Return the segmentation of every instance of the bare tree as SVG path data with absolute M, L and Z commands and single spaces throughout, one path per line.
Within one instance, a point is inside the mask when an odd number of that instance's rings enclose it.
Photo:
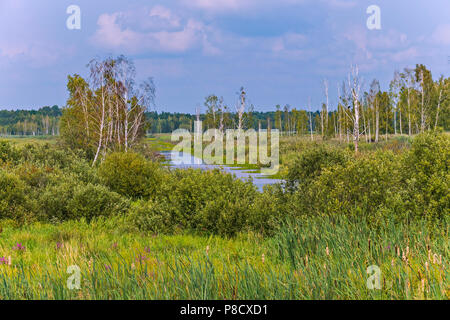
M 411 94 L 413 89 L 414 91 L 415 83 L 414 71 L 413 69 L 405 68 L 403 73 L 400 74 L 402 85 L 402 86 L 406 88 L 407 92 L 407 97 L 408 129 L 408 135 L 411 136 L 412 134 L 412 121 L 411 98 Z
M 399 103 L 399 93 L 401 85 L 401 80 L 400 73 L 397 71 L 394 72 L 394 77 L 390 84 L 390 96 L 392 103 L 393 101 L 394 121 L 394 133 L 396 136 L 397 132 L 397 115 L 399 108 L 398 109 Z M 400 132 L 402 135 L 402 125 L 401 120 L 402 116 L 401 115 L 401 110 L 400 112 Z
M 224 101 L 223 97 L 220 97 L 219 100 L 218 105 L 218 109 L 220 113 L 219 126 L 219 131 L 223 133 L 224 131 L 224 118 L 226 110 L 226 108 L 224 105 Z
M 425 116 L 426 118 L 425 111 L 425 83 L 424 74 L 423 70 L 420 70 L 419 77 L 420 86 L 421 90 L 421 104 L 420 117 L 421 121 L 420 124 L 421 132 L 424 132 L 425 128 L 425 123 L 426 121 Z
M 446 100 L 448 92 L 449 82 L 449 80 L 445 80 L 443 76 L 441 76 L 439 80 L 436 84 L 437 89 L 439 93 L 438 97 L 438 101 L 436 113 L 435 123 L 434 128 L 437 129 L 439 120 L 439 115 L 442 103 Z
M 239 100 L 237 104 L 236 105 L 236 110 L 238 118 L 238 123 L 237 128 L 239 131 L 243 130 L 243 119 L 246 108 L 246 92 L 245 92 L 243 87 L 241 87 L 239 93 Z
M 380 120 L 379 102 L 378 95 L 380 91 L 380 85 L 378 80 L 374 79 L 371 84 L 370 87 L 369 98 L 374 112 L 375 124 L 375 142 L 379 142 L 379 129 L 380 123 L 379 118 Z
M 344 103 L 348 103 L 349 105 L 346 111 L 344 107 L 345 115 L 352 121 L 353 126 L 353 130 L 352 134 L 355 147 L 355 153 L 359 152 L 360 126 L 361 107 L 360 106 L 360 94 L 362 86 L 362 82 L 359 75 L 359 70 L 357 65 L 351 67 L 351 71 L 348 77 L 348 87 L 349 93 L 345 85 L 343 85 L 343 97 L 341 97 Z M 351 108 L 353 105 L 353 113 Z
M 324 134 L 324 126 L 326 132 L 328 129 L 329 121 L 328 117 L 329 107 L 329 84 L 327 79 L 324 79 L 323 83 L 324 87 L 324 91 L 326 99 L 324 114 L 322 117 L 322 137 Z M 324 117 L 325 119 L 325 125 L 324 122 Z
M 308 101 L 308 107 L 310 122 L 309 120 L 310 124 L 310 129 L 311 141 L 314 141 L 313 133 L 312 116 L 311 103 L 311 99 L 309 96 Z

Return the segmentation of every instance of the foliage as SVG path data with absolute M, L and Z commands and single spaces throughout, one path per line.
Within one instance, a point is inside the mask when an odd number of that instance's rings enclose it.
M 2 169 L 0 169 L 0 219 L 13 219 L 17 221 L 15 222 L 22 223 L 27 219 L 28 209 L 28 205 L 26 197 L 27 191 L 27 187 L 18 177 L 13 174 L 9 173 Z
M 429 132 L 415 138 L 411 149 L 405 156 L 402 171 L 402 181 L 405 189 L 406 213 L 416 216 L 423 216 L 431 219 L 442 218 L 450 213 L 450 175 L 449 171 L 450 163 L 450 136 L 433 132 Z
M 100 164 L 98 172 L 101 182 L 112 190 L 118 193 L 131 198 L 148 198 L 154 195 L 158 185 L 162 183 L 162 174 L 158 164 L 147 160 L 138 153 L 112 153 Z
M 88 221 L 95 217 L 104 216 L 112 216 L 125 213 L 129 206 L 129 202 L 118 194 L 110 191 L 104 186 L 89 184 L 82 184 L 70 177 L 51 184 L 40 193 L 38 197 L 39 215 L 40 220 L 57 222 L 68 220 L 76 220 L 84 218 Z
M 286 182 L 287 188 L 291 191 L 308 184 L 315 180 L 322 172 L 326 168 L 336 165 L 343 165 L 348 161 L 349 156 L 346 152 L 339 148 L 335 148 L 331 146 L 323 144 L 313 144 L 312 146 L 308 146 L 305 150 L 301 150 L 301 152 L 297 159 L 289 166 Z
M 131 214 L 141 230 L 157 232 L 162 228 L 169 232 L 175 232 L 179 230 L 190 230 L 200 232 L 231 236 L 248 227 L 247 220 L 250 214 L 253 201 L 256 199 L 258 192 L 252 183 L 236 180 L 230 174 L 224 174 L 217 170 L 204 172 L 200 170 L 176 170 L 165 176 L 164 181 L 156 196 L 150 204 L 142 202 L 142 207 Z M 159 221 L 153 227 L 151 221 Z
M 1 140 L 0 143 L 0 160 L 2 163 L 9 162 L 16 162 L 19 157 L 18 151 L 9 142 L 5 140 Z
M 91 82 L 89 83 L 77 74 L 68 77 L 67 87 L 70 95 L 61 119 L 61 139 L 68 147 L 81 149 L 92 157 L 94 164 L 101 154 L 105 154 L 111 151 L 127 151 L 138 143 L 146 133 L 145 112 L 155 100 L 155 88 L 152 78 L 141 84 L 139 88 L 135 87 L 135 68 L 133 62 L 122 56 L 115 58 L 108 58 L 102 61 L 92 60 L 89 64 Z

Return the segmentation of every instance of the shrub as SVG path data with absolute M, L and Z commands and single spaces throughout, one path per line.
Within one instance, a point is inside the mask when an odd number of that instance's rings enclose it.
M 218 170 L 210 171 L 190 170 L 174 170 L 164 178 L 164 183 L 155 200 L 146 203 L 142 202 L 139 209 L 134 208 L 131 214 L 141 230 L 155 232 L 165 231 L 172 232 L 179 230 L 189 230 L 198 232 L 211 233 L 227 236 L 231 236 L 249 227 L 247 221 L 258 192 L 252 183 L 234 179 L 230 174 L 224 174 Z
M 175 226 L 170 214 L 170 208 L 167 204 L 167 200 L 163 200 L 157 203 L 152 200 L 139 200 L 131 206 L 128 218 L 129 223 L 136 226 L 140 230 L 157 234 L 161 233 L 168 234 L 175 232 Z
M 411 149 L 405 156 L 402 171 L 403 187 L 408 191 L 405 196 L 406 210 L 413 216 L 420 216 L 432 219 L 438 218 L 442 218 L 450 212 L 450 176 L 449 172 L 450 160 L 450 137 L 445 134 L 441 134 L 434 132 L 418 135 L 414 140 Z
M 308 146 L 289 166 L 286 181 L 287 190 L 293 191 L 299 188 L 300 185 L 305 185 L 316 179 L 321 174 L 323 169 L 337 165 L 343 165 L 349 158 L 348 153 L 339 148 L 323 144 L 313 144 L 312 146 Z
M 20 156 L 18 151 L 15 147 L 11 145 L 11 143 L 7 141 L 1 140 L 0 143 L 0 162 L 16 162 L 19 158 Z
M 26 162 L 19 165 L 14 168 L 14 171 L 21 180 L 28 186 L 34 188 L 38 188 L 40 189 L 45 187 L 49 181 L 49 177 L 54 170 L 50 168 L 42 168 L 30 163 Z
M 129 202 L 118 194 L 103 186 L 95 185 L 89 183 L 85 184 L 73 177 L 68 176 L 60 177 L 60 181 L 50 184 L 39 196 L 38 200 L 40 208 L 40 220 L 58 222 L 67 220 L 84 218 L 88 221 L 95 217 L 116 215 L 126 212 L 129 207 Z
M 29 218 L 28 215 L 29 212 L 28 207 L 28 203 L 26 198 L 27 190 L 26 185 L 16 176 L 12 174 L 6 172 L 2 169 L 0 169 L 0 219 L 13 219 L 20 223 L 24 222 Z
M 126 213 L 129 207 L 129 202 L 118 194 L 110 191 L 104 186 L 89 184 L 83 185 L 77 185 L 74 189 L 73 198 L 68 203 L 68 210 L 71 214 L 73 218 L 77 219 L 84 218 L 89 221 L 96 217 L 104 216 L 107 217 L 118 215 Z
M 287 199 L 291 198 L 291 193 L 284 193 L 281 185 L 269 185 L 264 187 L 263 192 L 256 197 L 254 201 L 254 204 L 247 222 L 251 229 L 259 234 L 271 236 L 278 227 L 280 222 L 285 219 L 288 211 L 286 207 L 288 203 L 292 203 L 293 202 Z
M 81 161 L 86 161 L 84 158 L 84 154 L 80 151 L 68 149 L 64 149 L 47 143 L 42 145 L 34 144 L 27 144 L 22 147 L 19 151 L 20 157 L 20 162 L 29 162 L 35 165 L 40 166 L 50 167 L 56 169 L 70 169 L 74 163 Z
M 160 166 L 156 163 L 150 162 L 140 155 L 135 153 L 111 153 L 101 164 L 98 171 L 101 182 L 112 190 L 122 195 L 134 198 L 148 198 L 155 194 L 157 187 L 160 182 L 161 172 Z
M 375 221 L 381 212 L 380 209 L 384 207 L 388 196 L 397 192 L 399 187 L 399 168 L 400 160 L 391 152 L 378 152 L 359 157 L 351 161 L 347 162 L 345 166 L 339 165 L 331 168 L 325 169 L 321 175 L 314 180 L 306 193 L 301 193 L 297 200 L 306 202 L 306 208 L 313 214 L 343 215 L 352 216 L 364 216 Z
M 279 208 L 284 211 L 287 216 L 312 215 L 332 215 L 363 216 L 373 223 L 386 218 L 399 221 L 406 221 L 425 217 L 430 220 L 443 219 L 450 211 L 450 177 L 448 169 L 450 162 L 450 139 L 446 134 L 426 133 L 416 137 L 413 141 L 411 150 L 398 154 L 388 150 L 379 150 L 375 152 L 368 152 L 339 164 L 343 158 L 332 156 L 332 162 L 324 161 L 317 153 L 320 149 L 309 151 L 300 157 L 298 164 L 291 172 L 297 174 L 290 176 L 303 177 L 293 181 L 303 181 L 291 197 L 287 192 L 280 197 L 281 204 Z M 310 180 L 306 173 L 315 178 Z M 323 157 L 329 159 L 329 154 Z M 305 168 L 304 172 L 298 168 Z

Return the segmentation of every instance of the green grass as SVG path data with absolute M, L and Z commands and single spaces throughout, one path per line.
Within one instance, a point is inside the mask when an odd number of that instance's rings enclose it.
M 8 141 L 19 147 L 21 147 L 26 144 L 43 144 L 47 143 L 52 144 L 56 144 L 59 137 L 55 136 L 5 136 L 1 136 L 0 139 Z
M 121 219 L 111 219 L 88 224 L 84 222 L 69 222 L 58 225 L 36 224 L 20 228 L 4 222 L 0 236 L 0 257 L 11 257 L 11 265 L 0 265 L 0 299 L 449 299 L 448 252 L 448 226 L 430 226 L 423 222 L 410 225 L 387 225 L 377 231 L 363 221 L 353 222 L 342 219 L 319 218 L 298 221 L 282 228 L 275 237 L 264 239 L 254 234 L 243 234 L 233 239 L 192 235 L 156 236 L 139 234 L 119 227 Z M 382 290 L 369 290 L 366 285 L 368 275 L 366 271 L 370 265 L 378 265 L 382 272 Z M 66 283 L 70 275 L 66 272 L 69 265 L 78 265 L 81 269 L 81 290 L 68 290 Z M 26 247 L 24 251 L 13 250 L 17 242 Z
M 158 152 L 165 151 L 169 151 L 173 149 L 175 145 L 171 140 L 171 139 L 170 135 L 153 135 L 148 137 L 143 141 L 149 145 L 152 150 Z

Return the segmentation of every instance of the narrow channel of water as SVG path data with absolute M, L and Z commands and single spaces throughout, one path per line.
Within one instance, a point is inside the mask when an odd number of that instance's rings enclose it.
M 168 160 L 171 167 L 181 169 L 186 169 L 190 168 L 206 170 L 220 169 L 224 172 L 232 174 L 237 178 L 243 180 L 248 180 L 251 176 L 253 179 L 253 184 L 261 191 L 263 190 L 263 186 L 267 185 L 276 184 L 282 182 L 282 180 L 276 179 L 269 179 L 265 176 L 260 173 L 247 172 L 250 170 L 246 169 L 242 170 L 242 169 L 231 167 L 224 165 L 209 165 L 205 163 L 200 159 L 190 154 L 174 152 L 172 151 L 162 151 L 161 154 Z

